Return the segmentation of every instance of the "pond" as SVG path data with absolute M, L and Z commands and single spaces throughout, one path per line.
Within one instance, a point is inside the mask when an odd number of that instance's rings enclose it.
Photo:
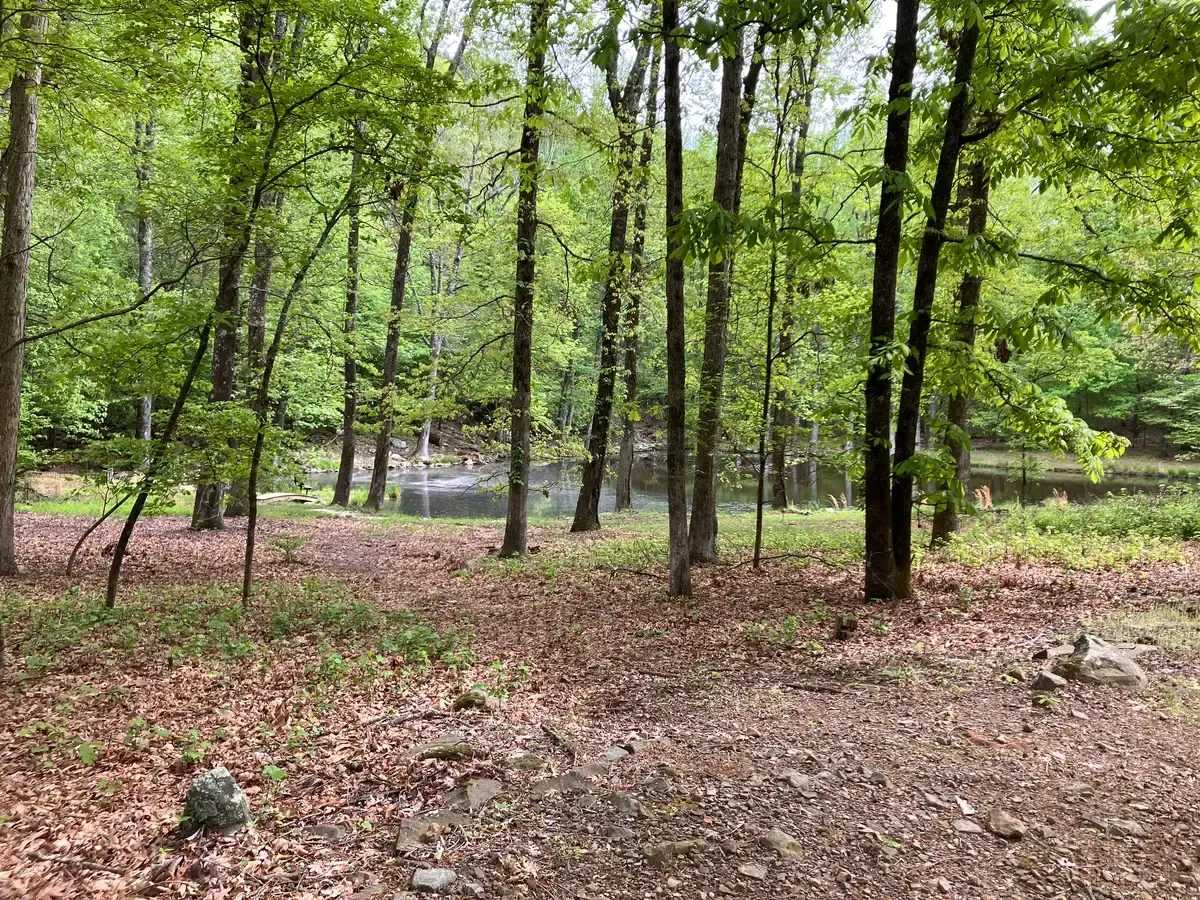
M 422 518 L 503 518 L 506 511 L 506 464 L 471 467 L 421 468 L 396 469 L 388 474 L 389 496 L 384 507 Z M 1103 498 L 1109 492 L 1155 492 L 1166 483 L 1166 478 L 1111 476 L 1094 485 L 1082 473 L 1050 472 L 1028 479 L 1024 502 L 1037 502 L 1051 496 L 1053 492 L 1065 493 L 1071 502 L 1083 502 Z M 532 470 L 529 509 L 530 518 L 570 518 L 574 513 L 579 487 L 580 461 L 537 464 Z M 788 468 L 789 498 L 796 505 L 861 504 L 861 486 L 836 467 L 803 463 Z M 632 477 L 632 501 L 634 510 L 666 511 L 666 466 L 664 455 L 647 454 L 635 459 Z M 757 474 L 752 467 L 731 457 L 724 462 L 718 489 L 718 505 L 724 511 L 746 511 L 754 509 Z M 1019 499 L 1021 488 L 1020 477 L 1006 470 L 979 469 L 972 475 L 971 488 L 989 487 L 994 503 Z M 332 487 L 335 473 L 312 473 L 307 482 L 314 487 Z M 603 486 L 601 512 L 613 511 L 614 493 L 611 478 Z M 355 473 L 354 487 L 364 487 L 369 483 L 370 471 Z

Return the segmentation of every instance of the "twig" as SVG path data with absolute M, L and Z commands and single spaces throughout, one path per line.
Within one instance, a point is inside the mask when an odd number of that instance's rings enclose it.
M 847 691 L 844 686 L 835 684 L 818 682 L 784 682 L 783 686 L 799 690 L 819 693 L 836 694 L 845 694 Z
M 88 861 L 80 858 L 43 853 L 39 851 L 30 851 L 27 856 L 36 860 L 77 866 L 88 870 L 123 876 L 128 873 L 128 869 L 119 869 Z

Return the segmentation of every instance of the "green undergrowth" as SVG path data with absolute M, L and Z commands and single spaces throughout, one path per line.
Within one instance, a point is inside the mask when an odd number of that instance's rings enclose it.
M 264 582 L 255 593 L 249 608 L 242 607 L 237 586 L 230 584 L 143 589 L 126 598 L 113 610 L 106 609 L 98 595 L 76 589 L 56 598 L 28 598 L 9 592 L 0 608 L 7 636 L 10 665 L 20 679 L 50 669 L 115 664 L 179 665 L 188 660 L 225 661 L 265 659 L 290 650 L 312 655 L 320 676 L 344 677 L 361 668 L 399 661 L 406 666 L 425 670 L 437 664 L 461 670 L 474 664 L 470 644 L 463 634 L 436 630 L 409 611 L 383 611 L 356 596 L 347 585 L 329 580 L 309 579 L 299 584 Z
M 1180 460 L 1128 454 L 1117 459 L 1104 461 L 1105 476 L 1131 476 L 1183 478 L 1200 478 L 1200 460 Z M 1021 457 L 1021 453 L 999 450 L 972 450 L 972 465 L 979 468 L 1008 469 L 1017 464 Z M 1028 457 L 1034 461 L 1040 471 L 1049 472 L 1080 473 L 1081 467 L 1074 458 L 1054 455 L 1050 453 L 1028 453 Z
M 1165 650 L 1188 653 L 1200 653 L 1200 607 L 1190 604 L 1167 604 L 1139 610 L 1129 609 L 1120 609 L 1094 622 L 1084 623 L 1090 631 L 1115 641 L 1152 642 Z

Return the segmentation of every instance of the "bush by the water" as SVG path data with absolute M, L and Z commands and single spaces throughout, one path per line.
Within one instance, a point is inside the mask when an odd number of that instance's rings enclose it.
M 1151 538 L 1191 540 L 1200 538 L 1200 492 L 1189 486 L 1167 487 L 1156 494 L 1111 494 L 1102 501 L 1086 504 L 1061 504 L 1022 508 L 1011 513 L 1014 525 L 1023 524 L 1045 533 L 1090 534 L 1111 537 L 1137 536 Z

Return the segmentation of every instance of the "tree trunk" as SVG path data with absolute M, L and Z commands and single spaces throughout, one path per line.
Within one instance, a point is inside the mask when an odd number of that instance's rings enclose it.
M 10 131 L 4 202 L 3 231 L 0 237 L 0 576 L 17 574 L 14 527 L 17 466 L 25 330 L 30 269 L 33 206 L 36 179 L 39 113 L 39 93 L 42 83 L 39 45 L 45 34 L 47 19 L 40 11 L 24 14 L 21 19 L 22 37 L 31 44 L 30 62 L 13 75 L 10 96 Z
M 634 178 L 637 115 L 642 91 L 649 44 L 642 41 L 623 90 L 617 88 L 614 58 L 608 73 L 610 104 L 617 126 L 616 171 L 612 193 L 610 229 L 602 310 L 599 374 L 581 486 L 571 532 L 599 530 L 599 504 L 605 468 L 617 372 L 622 300 L 629 278 L 625 264 L 630 202 Z
M 733 271 L 733 233 L 729 232 L 721 260 L 710 264 L 706 299 L 704 351 L 700 377 L 695 469 L 689 539 L 691 560 L 695 564 L 715 562 L 717 557 L 717 524 L 716 505 L 717 463 L 716 454 L 720 433 L 721 405 Z M 732 218 L 738 211 L 749 123 L 761 64 L 765 29 L 759 29 L 750 65 L 743 82 L 742 70 L 745 56 L 741 31 L 737 34 L 735 55 L 724 58 L 717 131 L 717 148 L 713 198 L 715 203 Z
M 153 222 L 149 209 L 149 199 L 146 195 L 150 189 L 155 141 L 155 117 L 151 114 L 145 121 L 139 120 L 135 122 L 135 139 L 134 150 L 136 157 L 135 169 L 137 188 L 136 236 L 138 259 L 138 285 L 144 297 L 153 290 L 153 251 L 154 243 Z M 139 398 L 137 410 L 136 436 L 143 441 L 151 441 L 152 425 L 153 397 L 147 395 Z
M 956 389 L 950 396 L 946 416 L 947 422 L 944 443 L 955 462 L 956 478 L 965 491 L 970 479 L 970 445 L 967 431 L 972 400 L 967 393 Z M 958 289 L 958 326 L 957 339 L 964 358 L 968 360 L 973 352 L 976 335 L 976 311 L 980 300 L 983 276 L 969 271 L 963 278 Z M 966 167 L 966 200 L 969 207 L 967 232 L 969 237 L 985 234 L 988 211 L 989 179 L 985 163 L 977 160 Z M 952 497 L 952 484 L 945 483 L 940 486 L 944 501 L 934 513 L 931 542 L 934 546 L 947 543 L 959 527 L 957 502 Z
M 513 391 L 510 412 L 511 443 L 506 524 L 500 555 L 504 557 L 524 556 L 527 551 L 527 500 L 530 465 L 532 336 L 536 259 L 537 201 L 541 128 L 546 90 L 545 59 L 549 37 L 550 0 L 531 0 L 529 43 L 526 79 L 526 96 L 519 156 L 521 181 L 518 197 L 516 246 L 517 254 L 514 300 L 513 357 L 512 369 Z
M 666 274 L 667 456 L 667 487 L 669 538 L 669 597 L 692 596 L 688 530 L 686 486 L 686 375 L 684 265 L 678 228 L 683 212 L 683 148 L 681 102 L 678 0 L 663 0 L 662 8 L 664 39 L 664 96 L 666 201 L 665 206 L 667 258 Z
M 626 391 L 616 485 L 615 509 L 619 511 L 631 509 L 632 471 L 635 443 L 635 423 L 640 420 L 638 405 L 638 368 L 640 308 L 645 286 L 645 247 L 650 166 L 652 162 L 654 133 L 657 126 L 657 90 L 660 66 L 660 50 L 655 46 L 648 81 L 646 108 L 646 125 L 643 134 L 637 181 L 634 191 L 634 230 L 630 254 L 630 270 L 625 329 L 624 367 Z
M 438 383 L 438 367 L 444 339 L 443 335 L 439 333 L 433 333 L 431 340 L 431 361 L 429 387 L 427 397 L 431 407 L 437 397 Z M 425 420 L 419 442 L 417 454 L 418 459 L 428 459 L 430 454 L 430 439 L 432 427 L 432 417 L 428 416 Z
M 896 596 L 896 569 L 892 538 L 891 481 L 891 419 L 892 361 L 889 352 L 895 332 L 895 304 L 900 249 L 903 227 L 904 173 L 907 169 L 913 76 L 916 64 L 919 0 L 898 0 L 883 163 L 884 168 L 877 227 L 871 305 L 869 356 L 865 392 L 864 452 L 865 522 L 865 592 L 868 600 L 888 600 Z
M 941 250 L 945 240 L 945 227 L 957 173 L 957 166 L 970 108 L 970 89 L 979 35 L 979 26 L 973 21 L 960 32 L 954 79 L 957 90 L 948 106 L 945 131 L 931 195 L 931 215 L 927 220 L 918 260 L 907 356 L 896 420 L 897 431 L 893 463 L 892 534 L 896 568 L 895 588 L 897 597 L 911 597 L 913 475 L 904 465 L 915 455 L 917 433 L 920 423 L 924 371 Z
M 343 396 L 343 425 L 341 453 L 333 500 L 334 504 L 348 508 L 356 455 L 356 422 L 358 397 L 357 384 L 357 349 L 355 341 L 360 273 L 361 187 L 360 183 L 362 160 L 361 144 L 365 131 L 365 121 L 359 119 L 355 125 L 356 148 L 351 155 L 349 219 L 347 243 L 347 285 L 344 309 L 343 328 L 345 347 L 343 354 L 344 389 Z

